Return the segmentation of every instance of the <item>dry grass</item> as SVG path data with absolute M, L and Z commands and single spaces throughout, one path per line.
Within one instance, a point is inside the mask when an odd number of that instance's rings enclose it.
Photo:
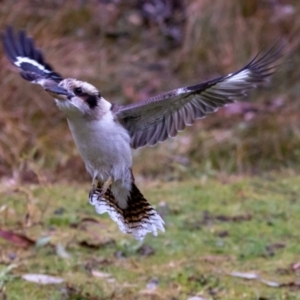
M 279 38 L 286 42 L 287 60 L 269 85 L 252 96 L 251 117 L 243 110 L 234 115 L 230 110 L 224 110 L 198 123 L 175 140 L 151 149 L 144 149 L 136 153 L 136 170 L 144 176 L 155 176 L 162 174 L 170 178 L 170 170 L 175 172 L 175 177 L 183 177 L 192 170 L 194 175 L 222 170 L 228 172 L 256 172 L 274 168 L 298 167 L 300 142 L 297 118 L 299 109 L 298 98 L 300 88 L 297 67 L 300 63 L 299 40 L 297 34 L 300 28 L 299 14 L 300 6 L 299 1 L 251 1 L 251 5 L 244 1 L 232 0 L 228 1 L 194 0 L 186 1 L 185 21 L 181 27 L 183 40 L 175 45 L 164 36 L 155 21 L 145 25 L 135 5 L 136 1 L 122 1 L 118 4 L 105 4 L 100 1 L 1 1 L 0 12 L 0 29 L 10 24 L 17 28 L 25 28 L 30 35 L 34 36 L 37 45 L 43 49 L 49 62 L 65 76 L 83 79 L 95 84 L 106 98 L 118 103 L 127 103 L 184 85 L 188 85 L 235 70 L 244 64 L 264 46 L 269 47 Z M 5 57 L 1 55 L 0 63 L 1 89 L 0 114 L 0 175 L 28 181 L 37 181 L 36 174 L 41 174 L 49 180 L 63 179 L 82 180 L 87 178 L 62 114 L 58 113 L 52 99 L 37 87 L 24 82 L 13 70 Z M 162 164 L 152 165 L 153 156 Z

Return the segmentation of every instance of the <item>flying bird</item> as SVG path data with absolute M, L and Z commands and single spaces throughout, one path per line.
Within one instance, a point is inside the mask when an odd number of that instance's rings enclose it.
M 164 221 L 143 196 L 136 185 L 132 171 L 132 150 L 148 145 L 154 145 L 176 135 L 186 127 L 193 124 L 195 120 L 203 118 L 206 114 L 214 112 L 219 108 L 242 98 L 247 92 L 263 82 L 275 72 L 277 62 L 282 56 L 282 46 L 274 46 L 263 55 L 257 55 L 246 65 L 238 71 L 195 85 L 179 88 L 139 102 L 127 105 L 121 105 L 113 104 L 106 100 L 97 88 L 86 82 L 71 78 L 64 78 L 58 73 L 46 62 L 42 53 L 34 44 L 33 39 L 27 36 L 25 31 L 14 32 L 9 26 L 2 34 L 2 41 L 5 53 L 10 62 L 19 68 L 21 76 L 32 83 L 41 85 L 54 99 L 57 106 L 65 115 L 75 143 L 88 171 L 92 178 L 92 185 L 89 194 L 89 200 L 99 214 L 107 212 L 118 225 L 122 232 L 132 234 L 136 239 L 142 240 L 148 232 L 157 235 L 158 230 L 164 231 Z

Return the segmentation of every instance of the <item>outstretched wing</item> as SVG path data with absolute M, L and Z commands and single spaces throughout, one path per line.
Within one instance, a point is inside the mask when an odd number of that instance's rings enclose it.
M 47 79 L 52 80 L 58 83 L 62 80 L 61 74 L 56 73 L 51 66 L 44 59 L 42 52 L 36 48 L 33 41 L 30 37 L 26 36 L 25 31 L 21 30 L 16 35 L 11 27 L 7 27 L 7 28 L 2 34 L 2 41 L 5 53 L 8 58 L 10 62 L 20 69 L 20 73 L 23 78 L 34 83 L 39 83 L 37 79 Z
M 192 125 L 195 120 L 202 118 L 209 113 L 215 112 L 218 108 L 241 98 L 250 90 L 254 88 L 275 72 L 277 66 L 273 64 L 282 57 L 282 51 L 283 46 L 277 47 L 276 43 L 267 53 L 262 56 L 258 55 L 244 67 L 238 71 L 197 85 L 180 88 L 136 103 L 124 106 L 115 106 L 113 109 L 115 116 L 124 127 L 129 131 L 131 138 L 131 146 L 135 149 L 147 145 L 154 145 L 165 140 L 169 137 L 174 137 L 187 126 Z

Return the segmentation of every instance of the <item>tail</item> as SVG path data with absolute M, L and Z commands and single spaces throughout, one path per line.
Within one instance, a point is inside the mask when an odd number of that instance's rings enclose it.
M 98 197 L 101 192 L 101 187 L 98 186 L 92 195 L 90 195 L 90 203 L 95 206 L 97 213 L 101 214 L 107 212 L 110 216 L 118 225 L 122 232 L 131 234 L 138 240 L 143 240 L 147 233 L 153 233 L 154 236 L 157 236 L 157 230 L 159 229 L 164 232 L 164 222 L 157 212 L 152 207 L 144 197 L 133 181 L 130 193 L 127 199 L 127 207 L 124 209 L 119 206 L 110 188 L 106 192 L 103 197 Z

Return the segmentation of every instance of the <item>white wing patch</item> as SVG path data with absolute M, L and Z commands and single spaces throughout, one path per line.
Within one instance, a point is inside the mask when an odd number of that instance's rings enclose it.
M 223 81 L 228 83 L 228 82 L 245 81 L 249 78 L 249 74 L 252 73 L 247 69 L 244 70 L 238 73 L 233 75 L 232 73 L 231 73 L 227 75 L 225 80 Z
M 176 91 L 176 95 L 178 95 L 183 94 L 187 92 L 187 89 L 185 88 L 178 88 Z
M 33 65 L 38 68 L 42 71 L 46 73 L 50 73 L 52 72 L 48 70 L 42 65 L 36 61 L 30 58 L 26 57 L 17 56 L 17 61 L 14 62 L 14 63 L 17 67 L 21 68 L 22 63 L 27 63 Z

